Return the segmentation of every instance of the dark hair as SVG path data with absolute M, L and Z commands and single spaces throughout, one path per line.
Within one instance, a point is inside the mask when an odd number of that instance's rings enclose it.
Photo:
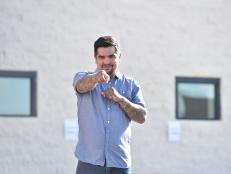
M 100 47 L 109 47 L 113 46 L 115 48 L 115 52 L 118 53 L 120 50 L 120 45 L 119 43 L 114 37 L 110 36 L 103 36 L 99 38 L 95 41 L 94 46 L 94 51 L 95 57 L 97 53 L 97 49 Z

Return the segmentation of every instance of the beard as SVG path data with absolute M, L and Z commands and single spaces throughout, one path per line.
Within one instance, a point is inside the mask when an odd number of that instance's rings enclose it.
M 109 76 L 110 76 L 114 74 L 115 72 L 115 70 L 112 65 L 103 65 L 102 68 L 103 71 L 104 69 Z

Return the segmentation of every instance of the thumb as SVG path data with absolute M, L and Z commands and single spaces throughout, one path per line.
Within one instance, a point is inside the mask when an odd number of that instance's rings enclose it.
M 104 92 L 101 92 L 101 94 L 104 98 L 105 96 Z
M 106 77 L 106 82 L 108 83 L 110 80 L 110 76 L 108 74 Z

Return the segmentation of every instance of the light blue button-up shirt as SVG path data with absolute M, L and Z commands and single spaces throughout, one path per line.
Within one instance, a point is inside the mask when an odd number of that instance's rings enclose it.
M 132 78 L 127 77 L 123 75 L 118 72 L 108 83 L 99 83 L 92 89 L 88 92 L 83 94 L 76 92 L 77 98 L 78 117 L 79 131 L 79 135 L 78 141 L 75 152 L 75 156 L 81 161 L 92 164 L 97 165 L 104 166 L 106 161 L 107 167 L 127 168 L 131 166 L 130 145 L 131 129 L 130 125 L 131 121 L 126 114 L 120 107 L 118 104 L 103 97 L 101 94 L 102 91 L 108 88 L 113 87 L 122 95 L 132 102 L 139 105 L 145 107 L 145 106 L 140 87 Z M 92 75 L 96 72 L 80 72 L 75 75 L 73 82 L 73 86 L 75 90 L 75 88 L 77 81 L 86 76 Z

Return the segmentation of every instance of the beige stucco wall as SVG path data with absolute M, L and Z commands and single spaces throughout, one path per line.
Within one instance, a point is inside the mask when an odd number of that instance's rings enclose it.
M 76 71 L 89 70 L 94 70 L 93 43 L 100 35 L 114 35 L 120 40 L 123 52 L 123 58 L 121 64 L 121 71 L 137 79 L 143 88 L 143 92 L 149 109 L 149 116 L 147 122 L 142 125 L 133 123 L 132 155 L 133 161 L 133 174 L 201 174 L 205 173 L 216 174 L 228 174 L 231 170 L 231 138 L 231 114 L 230 110 L 231 86 L 231 48 L 231 31 L 230 12 L 231 4 L 229 0 L 164 0 L 133 0 L 103 1 L 89 0 L 82 1 L 73 0 L 0 0 L 0 70 L 35 70 L 38 74 L 38 116 L 32 118 L 0 117 L 0 174 L 53 174 L 74 173 L 77 161 L 73 154 L 75 142 L 64 140 L 63 128 L 64 120 L 76 116 L 76 100 L 71 86 L 72 78 Z M 177 75 L 181 76 L 216 77 L 221 78 L 221 89 L 222 121 L 181 121 L 182 134 L 181 141 L 177 143 L 168 142 L 167 135 L 167 127 L 168 121 L 175 120 L 175 79 Z

